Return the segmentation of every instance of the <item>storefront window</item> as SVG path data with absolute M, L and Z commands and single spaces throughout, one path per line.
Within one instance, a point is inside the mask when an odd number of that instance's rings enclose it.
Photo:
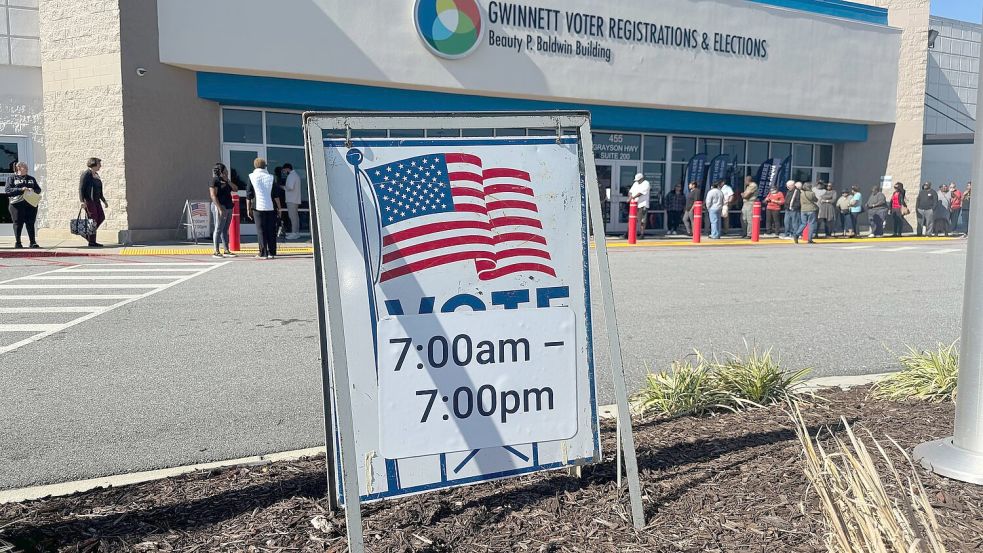
M 749 165 L 756 167 L 762 163 L 769 159 L 769 143 L 764 141 L 748 141 L 748 156 L 747 161 Z
M 427 137 L 461 137 L 461 129 L 427 129 L 426 132 Z
M 672 160 L 678 162 L 686 162 L 696 154 L 696 138 L 680 137 L 672 137 Z
M 423 129 L 389 129 L 389 136 L 392 138 L 421 138 L 425 136 L 425 133 Z
M 473 128 L 469 129 L 462 129 L 462 136 L 467 137 L 490 137 L 494 136 L 494 130 L 487 128 Z
M 795 144 L 793 152 L 793 165 L 801 167 L 806 166 L 813 166 L 813 145 L 809 144 Z
M 805 183 L 806 182 L 811 182 L 813 172 L 811 168 L 794 168 L 792 172 L 792 180 Z
M 792 154 L 792 146 L 790 143 L 776 142 L 772 142 L 771 157 L 776 158 L 783 160 Z
M 833 166 L 833 149 L 832 145 L 818 145 L 816 160 L 815 166 L 822 167 L 828 168 Z
M 223 109 L 223 142 L 259 144 L 264 143 L 262 119 L 263 115 L 262 111 L 245 110 Z
M 654 161 L 665 161 L 666 153 L 666 144 L 667 138 L 664 136 L 658 136 L 646 135 L 643 139 L 643 155 L 645 160 Z
M 702 138 L 698 140 L 697 153 L 706 153 L 709 159 L 721 154 L 721 140 L 717 139 L 704 139 Z
M 724 140 L 723 143 L 722 153 L 729 155 L 732 161 L 735 161 L 740 164 L 745 163 L 745 141 L 741 140 Z
M 291 145 L 302 146 L 304 142 L 302 126 L 302 118 L 300 114 L 290 113 L 266 112 L 267 142 L 271 144 Z
M 663 201 L 667 191 L 665 187 L 665 163 L 644 163 L 642 172 L 650 184 L 650 210 L 664 210 Z

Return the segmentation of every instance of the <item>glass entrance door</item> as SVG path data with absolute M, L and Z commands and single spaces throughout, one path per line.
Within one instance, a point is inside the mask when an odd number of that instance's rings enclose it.
M 223 160 L 229 169 L 231 180 L 239 188 L 240 214 L 241 220 L 240 234 L 254 236 L 256 232 L 254 222 L 248 218 L 246 206 L 246 188 L 249 182 L 248 176 L 253 170 L 253 162 L 258 157 L 265 157 L 265 147 L 247 146 L 225 145 L 223 149 Z
M 602 194 L 602 201 L 607 194 L 605 190 L 609 191 L 608 200 L 605 205 L 605 212 L 606 234 L 625 234 L 627 231 L 629 191 L 634 180 L 634 175 L 640 171 L 637 163 L 612 163 L 612 164 L 597 165 L 598 181 Z
M 24 161 L 31 167 L 31 162 L 27 157 L 27 139 L 22 137 L 6 137 L 0 136 L 0 189 L 5 185 L 8 176 L 14 173 L 14 167 L 17 162 Z M 11 220 L 8 208 L 8 201 L 5 195 L 0 191 L 0 234 L 7 235 L 12 233 L 12 227 L 8 224 Z

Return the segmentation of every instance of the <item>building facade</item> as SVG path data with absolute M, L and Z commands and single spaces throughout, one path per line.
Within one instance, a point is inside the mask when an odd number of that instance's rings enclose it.
M 610 233 L 625 228 L 627 186 L 638 171 L 653 184 L 652 228 L 664 228 L 663 195 L 684 178 L 684 167 L 693 156 L 727 154 L 743 173 L 752 174 L 765 159 L 790 157 L 793 178 L 869 188 L 889 174 L 896 181 L 919 182 L 922 170 L 928 33 L 928 0 L 873 0 L 865 4 L 834 0 L 632 0 L 612 4 L 586 0 L 418 0 L 368 0 L 356 3 L 315 0 L 224 0 L 200 1 L 56 0 L 7 0 L 7 10 L 33 10 L 37 19 L 33 65 L 0 67 L 0 77 L 29 72 L 35 87 L 2 92 L 12 99 L 0 114 L 0 135 L 22 139 L 46 191 L 41 213 L 42 236 L 63 236 L 78 210 L 77 182 L 87 157 L 101 157 L 108 201 L 106 232 L 126 243 L 173 239 L 185 199 L 206 199 L 211 166 L 221 159 L 245 179 L 254 157 L 265 156 L 273 167 L 287 162 L 304 172 L 301 112 L 309 110 L 487 111 L 588 108 L 592 114 L 595 147 Z M 388 129 L 386 136 L 482 135 L 492 131 L 442 129 Z M 6 54 L 11 60 L 32 28 L 10 26 Z M 546 134 L 551 129 L 505 129 L 497 134 Z M 377 136 L 379 132 L 354 130 L 355 136 Z
M 972 178 L 972 161 L 977 109 L 977 93 L 979 82 L 980 44 L 983 25 L 933 16 L 929 19 L 931 34 L 929 39 L 927 85 L 925 96 L 924 157 L 922 167 L 922 180 L 938 184 L 955 182 L 961 187 Z

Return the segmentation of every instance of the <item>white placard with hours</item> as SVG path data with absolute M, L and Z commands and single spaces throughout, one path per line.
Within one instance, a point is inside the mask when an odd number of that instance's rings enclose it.
M 576 379 L 576 340 L 574 312 L 565 306 L 532 310 L 519 315 L 513 311 L 463 312 L 383 318 L 379 324 L 379 410 L 381 454 L 388 458 L 406 458 L 424 455 L 573 438 L 577 430 Z

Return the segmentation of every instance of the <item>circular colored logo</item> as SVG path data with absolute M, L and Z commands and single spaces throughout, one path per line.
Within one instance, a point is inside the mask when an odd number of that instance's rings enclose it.
M 476 0 L 416 0 L 414 16 L 418 32 L 430 51 L 441 57 L 452 59 L 460 58 L 469 55 L 479 44 L 483 24 L 480 8 Z

